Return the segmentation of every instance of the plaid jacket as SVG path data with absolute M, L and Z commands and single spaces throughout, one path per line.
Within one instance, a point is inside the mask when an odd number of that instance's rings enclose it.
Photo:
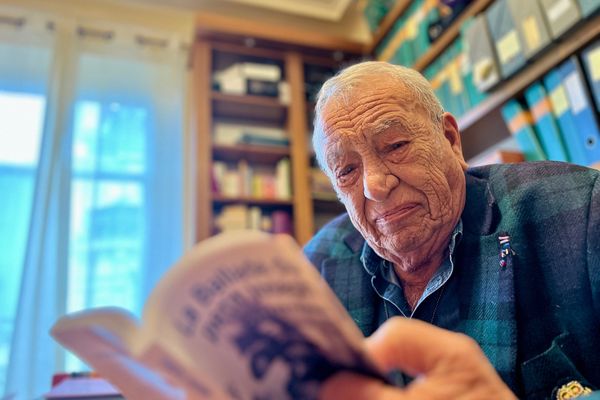
M 600 184 L 598 171 L 563 163 L 541 162 L 510 165 L 497 165 L 471 169 L 466 172 L 467 190 L 466 203 L 462 218 L 464 228 L 463 237 L 456 251 L 455 272 L 459 285 L 461 331 L 476 340 L 505 381 L 520 398 L 538 399 L 555 398 L 557 388 L 574 379 L 595 390 L 600 389 Z M 330 222 L 305 246 L 305 253 L 332 288 L 365 335 L 370 335 L 376 328 L 376 311 L 379 299 L 372 290 L 370 277 L 358 259 L 365 241 L 352 225 L 347 216 L 343 215 Z M 508 265 L 502 269 L 499 263 L 500 244 L 498 238 L 504 231 L 510 236 L 512 249 L 517 253 L 508 257 Z

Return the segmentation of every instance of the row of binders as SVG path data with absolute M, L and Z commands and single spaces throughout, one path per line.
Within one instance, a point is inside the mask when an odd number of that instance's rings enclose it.
M 541 81 L 535 82 L 524 91 L 524 99 L 512 99 L 503 106 L 501 111 L 508 128 L 516 140 L 527 161 L 546 160 L 566 161 L 582 165 L 590 165 L 600 161 L 600 127 L 597 117 L 600 110 L 600 39 L 581 52 L 581 61 L 574 55 L 546 74 Z
M 559 40 L 572 28 L 583 19 L 590 17 L 600 9 L 600 0 L 495 0 L 486 10 L 469 21 L 462 28 L 462 35 L 473 72 L 473 82 L 480 91 L 488 90 L 504 79 L 513 75 L 554 41 Z
M 530 60 L 534 58 L 553 41 L 560 38 L 581 20 L 592 16 L 600 10 L 600 0 L 496 0 L 482 13 L 468 20 L 462 25 L 459 37 L 422 72 L 431 83 L 436 93 L 446 110 L 459 117 L 486 99 L 487 91 L 504 79 L 515 73 Z M 376 50 L 377 58 L 401 65 L 410 66 L 432 46 L 425 29 L 439 15 L 438 0 L 421 0 L 411 3 L 410 7 L 398 20 L 391 31 Z
M 290 177 L 290 162 L 289 158 L 283 158 L 277 162 L 274 168 L 270 166 L 262 165 L 251 165 L 245 160 L 240 160 L 235 164 L 231 164 L 221 161 L 214 161 L 212 165 L 212 190 L 214 194 L 229 198 L 249 197 L 259 199 L 266 199 L 289 200 L 292 196 L 292 189 Z

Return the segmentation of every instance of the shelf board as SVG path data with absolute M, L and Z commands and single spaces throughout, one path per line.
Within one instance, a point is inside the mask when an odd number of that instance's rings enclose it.
M 212 45 L 213 50 L 219 52 L 224 53 L 228 53 L 237 56 L 241 55 L 256 58 L 260 57 L 272 60 L 277 60 L 281 61 L 283 57 L 282 53 L 274 50 L 269 49 L 246 46 L 232 43 L 222 42 L 213 42 Z
M 493 0 L 477 0 L 467 7 L 452 23 L 432 45 L 427 52 L 418 59 L 412 67 L 418 71 L 422 71 L 442 53 L 459 35 L 461 26 L 470 18 L 478 14 L 487 8 L 491 4 Z
M 389 11 L 383 19 L 374 33 L 371 42 L 366 46 L 365 51 L 367 53 L 372 53 L 373 51 L 392 28 L 397 20 L 407 9 L 411 2 L 410 0 L 397 0 L 396 3 Z
M 240 145 L 213 145 L 213 159 L 223 161 L 235 162 L 244 159 L 250 162 L 268 164 L 273 164 L 285 157 L 290 157 L 290 151 L 289 147 L 266 146 L 238 144 Z
M 287 110 L 288 106 L 282 103 L 276 98 L 252 95 L 237 95 L 222 93 L 214 90 L 211 95 L 213 106 L 213 116 L 217 118 L 226 118 L 241 119 L 251 121 L 256 121 L 269 122 L 280 125 L 284 123 L 287 115 Z
M 539 58 L 508 79 L 499 84 L 483 102 L 466 113 L 458 120 L 459 128 L 464 131 L 472 126 L 510 99 L 518 95 L 527 87 L 536 80 L 540 78 L 551 69 L 576 52 L 590 42 L 600 34 L 600 14 L 582 23 L 569 33 L 564 36 L 561 41 L 550 45 Z
M 281 207 L 292 207 L 292 199 L 272 199 L 249 197 L 234 197 L 236 198 L 221 196 L 223 195 L 213 194 L 213 204 L 216 205 L 242 204 L 250 206 L 256 205 L 254 206 Z

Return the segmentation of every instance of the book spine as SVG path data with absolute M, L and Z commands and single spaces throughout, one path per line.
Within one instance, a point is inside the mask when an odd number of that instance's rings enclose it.
M 562 161 L 569 161 L 562 140 L 551 111 L 551 106 L 544 88 L 538 81 L 525 90 L 525 98 L 534 121 L 542 147 L 547 155 L 549 160 Z
M 527 161 L 538 161 L 547 159 L 531 126 L 531 117 L 528 111 L 524 110 L 516 100 L 510 100 L 506 105 L 501 108 L 501 113 L 509 130 L 515 138 Z
M 554 69 L 549 72 L 543 79 L 544 85 L 549 95 L 549 99 L 552 107 L 552 111 L 555 117 L 561 133 L 570 161 L 576 164 L 583 165 L 587 165 L 587 158 L 584 146 L 578 135 L 576 126 L 574 121 L 565 89 L 562 83 L 561 76 L 558 70 Z
M 593 110 L 589 96 L 587 92 L 581 71 L 577 58 L 573 56 L 559 67 L 564 87 L 569 101 L 571 114 L 573 118 L 580 142 L 584 147 L 586 154 L 586 165 L 590 165 L 600 160 L 600 129 Z

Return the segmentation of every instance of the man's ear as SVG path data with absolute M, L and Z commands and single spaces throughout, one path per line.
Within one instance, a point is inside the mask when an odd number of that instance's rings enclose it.
M 448 141 L 455 156 L 461 165 L 464 171 L 468 168 L 468 166 L 464 159 L 462 151 L 461 137 L 457 122 L 453 115 L 447 112 L 442 115 L 442 125 L 445 139 Z

